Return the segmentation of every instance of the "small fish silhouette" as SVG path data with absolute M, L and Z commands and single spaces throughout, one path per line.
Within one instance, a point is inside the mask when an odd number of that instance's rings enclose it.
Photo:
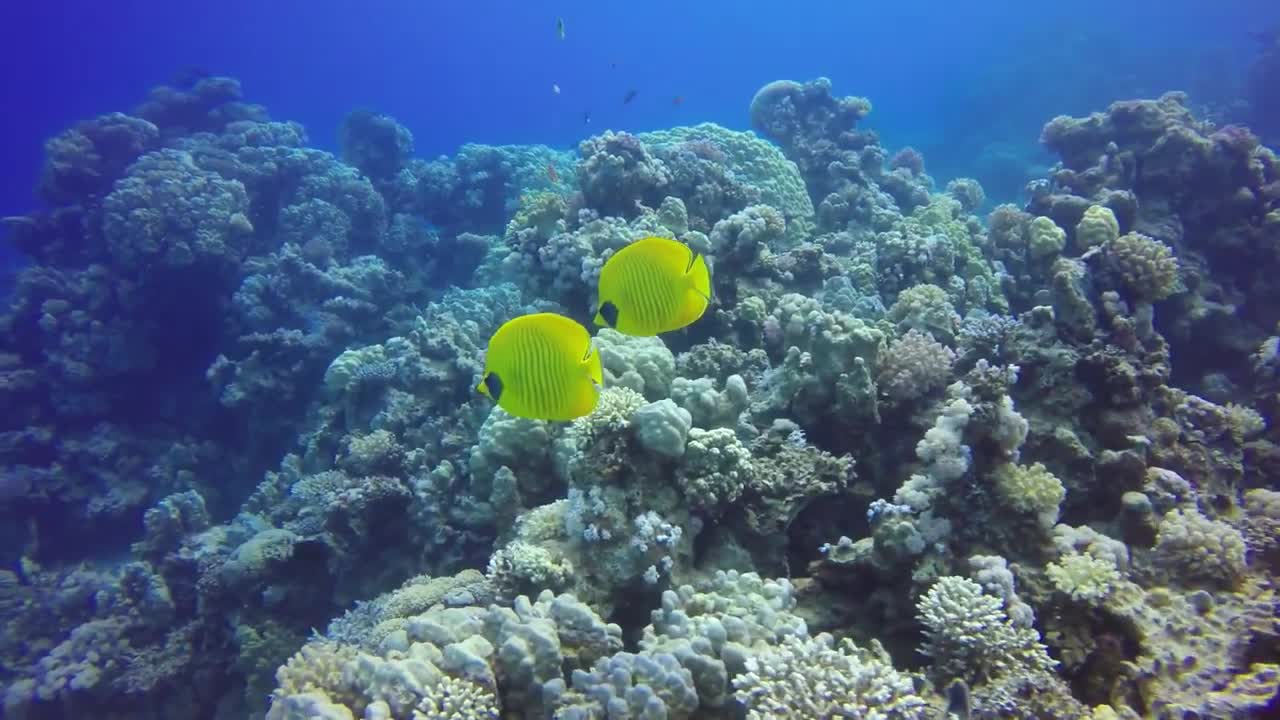
M 675 96 L 672 102 L 673 106 L 681 106 L 684 101 L 683 96 Z
M 628 104 L 638 95 L 638 91 L 634 89 L 630 89 L 624 97 L 623 102 L 624 105 Z
M 558 174 L 555 168 L 553 163 L 548 162 L 546 167 L 548 179 L 554 184 L 558 184 L 559 182 Z
M 552 91 L 554 95 L 559 95 L 561 92 L 560 86 L 557 84 L 553 83 L 552 87 Z
M 557 18 L 556 25 L 556 29 L 557 35 L 559 40 L 563 41 L 566 36 L 565 24 L 564 19 L 561 17 Z
M 583 112 L 583 120 L 584 124 L 590 124 L 592 116 L 591 111 L 588 110 Z

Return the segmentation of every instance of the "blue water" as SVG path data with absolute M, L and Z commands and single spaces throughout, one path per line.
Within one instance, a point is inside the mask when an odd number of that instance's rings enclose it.
M 876 105 L 868 122 L 892 149 L 909 143 L 925 151 L 930 171 L 940 179 L 972 173 L 983 150 L 996 142 L 1022 157 L 1034 153 L 1039 128 L 1052 114 L 1094 111 L 1112 100 L 1182 88 L 1201 104 L 1229 106 L 1238 72 L 1253 50 L 1245 33 L 1280 22 L 1280 4 L 1263 0 L 1083 1 L 1064 3 L 965 2 L 914 0 L 891 2 L 634 2 L 404 1 L 373 2 L 371 10 L 332 0 L 177 2 L 153 0 L 22 2 L 0 3 L 0 107 L 4 108 L 4 131 L 0 136 L 0 215 L 29 211 L 45 138 L 86 116 L 134 107 L 149 90 L 189 66 L 240 78 L 249 99 L 266 105 L 275 117 L 303 122 L 316 146 L 333 148 L 342 116 L 356 106 L 390 113 L 415 133 L 419 155 L 451 154 L 462 142 L 568 145 L 605 129 L 643 130 L 704 121 L 746 128 L 746 105 L 755 90 L 770 79 L 832 77 L 837 94 L 863 94 Z M 566 18 L 566 39 L 556 39 L 556 17 Z M 637 98 L 624 106 L 621 98 L 634 88 Z

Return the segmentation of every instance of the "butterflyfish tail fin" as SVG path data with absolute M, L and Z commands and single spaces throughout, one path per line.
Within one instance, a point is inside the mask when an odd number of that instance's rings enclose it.
M 690 251 L 691 257 L 685 272 L 687 278 L 693 291 L 698 294 L 709 303 L 711 299 L 711 292 L 710 273 L 704 256 L 700 253 Z
M 603 373 L 601 360 L 598 352 L 595 350 L 593 342 L 589 341 L 585 353 L 583 357 L 582 362 L 590 378 L 597 387 L 603 387 Z

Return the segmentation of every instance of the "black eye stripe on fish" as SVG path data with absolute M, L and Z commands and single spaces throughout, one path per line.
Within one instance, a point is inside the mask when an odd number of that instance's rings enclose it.
M 498 405 L 516 417 L 551 420 L 570 420 L 591 412 L 598 399 L 597 386 L 603 381 L 599 355 L 584 355 L 584 347 L 591 343 L 587 329 L 567 317 L 548 313 L 538 313 L 519 317 L 505 323 L 490 339 L 486 359 L 486 380 L 481 386 Z

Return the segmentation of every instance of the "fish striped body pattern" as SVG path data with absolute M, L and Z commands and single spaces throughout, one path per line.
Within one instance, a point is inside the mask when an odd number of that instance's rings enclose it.
M 599 284 L 600 308 L 596 318 L 597 324 L 608 325 L 627 335 L 650 336 L 683 328 L 698 319 L 707 307 L 710 291 L 709 273 L 704 259 L 682 243 L 666 238 L 651 237 L 639 240 L 620 250 L 607 261 L 601 272 Z
M 485 369 L 485 379 L 478 389 L 495 400 L 501 408 L 519 417 L 552 420 L 569 420 L 588 414 L 595 407 L 602 378 L 599 356 L 592 347 L 588 330 L 570 319 L 549 312 L 518 317 L 503 325 L 490 340 Z

